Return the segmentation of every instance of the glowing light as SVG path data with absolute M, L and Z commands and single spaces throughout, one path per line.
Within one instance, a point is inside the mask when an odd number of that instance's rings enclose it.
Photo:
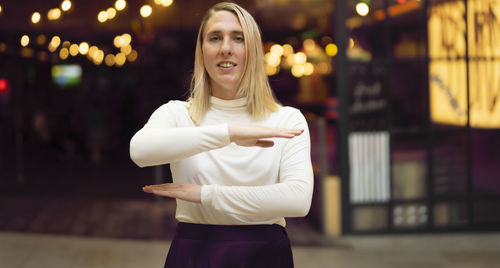
M 56 20 L 60 18 L 61 14 L 61 10 L 58 8 L 53 8 L 55 9 L 51 9 L 48 11 L 48 15 L 47 15 L 49 20 Z
M 46 36 L 42 34 L 38 35 L 36 40 L 38 45 L 43 45 L 46 41 Z
M 100 23 L 104 23 L 108 18 L 108 15 L 106 11 L 101 11 L 98 13 L 98 17 L 97 18 Z
M 124 9 L 125 8 L 127 4 L 125 0 L 118 0 L 116 1 L 114 7 L 115 5 L 116 10 L 120 11 Z
M 50 44 L 56 48 L 60 45 L 61 41 L 60 37 L 56 36 L 53 36 L 50 42 Z
M 104 52 L 101 50 L 97 50 L 96 54 L 95 52 L 95 57 L 94 57 L 96 61 L 98 61 L 102 62 L 104 58 Z
M 48 49 L 50 52 L 54 52 L 57 48 L 58 47 L 54 46 L 52 42 L 50 44 L 49 42 Z
M 79 52 L 79 45 L 75 44 L 72 44 L 69 48 L 69 52 L 71 56 L 76 56 Z
M 141 16 L 145 18 L 150 16 L 152 12 L 152 10 L 151 6 L 147 5 L 143 5 L 140 10 L 140 12 Z
M 122 35 L 123 39 L 123 46 L 129 45 L 131 43 L 132 39 L 131 35 L 127 33 L 125 33 Z
M 356 12 L 361 16 L 366 16 L 369 12 L 369 7 L 366 3 L 362 2 L 361 2 L 356 5 Z
M 325 47 L 325 51 L 327 55 L 332 56 L 333 56 L 337 55 L 338 51 L 338 47 L 335 44 L 331 43 L 329 44 Z
M 126 55 L 129 55 L 131 52 L 132 51 L 132 47 L 129 45 L 124 45 L 126 46 L 122 46 L 120 49 L 120 51 Z
M 81 42 L 79 46 L 79 53 L 83 55 L 86 55 L 87 54 L 89 50 L 89 46 L 88 43 L 84 42 Z
M 173 2 L 173 0 L 160 0 L 161 5 L 165 7 L 166 7 L 170 6 Z
M 34 12 L 32 15 L 31 20 L 33 24 L 35 24 L 39 22 L 41 18 L 41 16 L 39 12 Z
M 304 64 L 304 75 L 307 76 L 311 75 L 314 71 L 314 65 L 308 62 Z
M 293 54 L 289 54 L 286 59 L 287 64 L 290 66 L 294 65 L 295 63 L 295 54 L 291 53 Z
M 307 57 L 303 52 L 299 52 L 295 54 L 294 59 L 294 60 L 296 64 L 303 64 L 307 61 Z
M 266 73 L 269 77 L 270 76 L 277 74 L 279 70 L 279 67 L 275 67 L 268 65 L 266 65 L 265 68 Z
M 354 39 L 352 38 L 350 38 L 349 41 L 349 48 L 353 49 L 352 48 L 354 47 L 355 43 Z
M 2 13 L 2 9 L 3 11 L 1 4 L 0 6 L 0 14 Z
M 67 48 L 72 44 L 68 41 L 64 41 L 62 44 L 62 46 Z
M 138 54 L 136 50 L 132 49 L 131 53 L 128 56 L 127 54 L 127 59 L 129 62 L 133 62 L 138 58 Z
M 88 54 L 91 58 L 95 58 L 98 50 L 98 47 L 94 46 L 91 46 L 89 49 Z
M 113 43 L 116 48 L 119 48 L 123 46 L 125 42 L 125 40 L 122 35 L 119 35 L 114 38 Z
M 69 55 L 68 49 L 64 47 L 65 48 L 62 48 L 59 52 L 59 57 L 63 60 L 67 59 Z
M 298 78 L 303 76 L 304 74 L 304 66 L 302 65 L 296 64 L 295 66 L 294 64 L 291 70 L 293 76 Z
M 20 40 L 21 46 L 26 47 L 29 43 L 30 40 L 28 36 L 27 35 L 23 35 L 21 38 L 21 42 Z
M 72 4 L 71 1 L 67 0 L 64 0 L 61 4 L 61 8 L 63 11 L 67 11 L 71 8 Z
M 105 56 L 104 61 L 107 66 L 110 66 L 114 65 L 115 61 L 115 56 L 113 54 L 109 54 Z
M 118 53 L 117 55 L 116 53 L 115 59 L 115 63 L 117 66 L 121 66 L 124 65 L 124 64 L 126 60 L 126 55 L 123 53 Z
M 286 56 L 287 56 L 294 53 L 293 47 L 291 45 L 287 44 L 286 44 L 282 46 L 283 50 L 283 55 Z
M 277 55 L 272 53 L 266 53 L 265 58 L 266 63 L 269 65 L 273 67 L 277 67 L 280 64 L 281 60 L 280 56 Z
M 0 45 L 0 53 L 2 53 L 6 51 L 7 47 L 5 43 L 1 42 Z
M 272 46 L 270 50 L 271 53 L 279 57 L 282 55 L 284 50 L 282 46 L 278 44 L 276 44 Z
M 316 44 L 314 40 L 310 39 L 305 39 L 303 43 L 304 49 L 309 51 L 315 48 Z
M 113 19 L 116 15 L 117 11 L 116 13 L 116 9 L 115 9 L 111 7 L 110 9 L 109 7 L 106 11 L 107 15 L 107 19 Z

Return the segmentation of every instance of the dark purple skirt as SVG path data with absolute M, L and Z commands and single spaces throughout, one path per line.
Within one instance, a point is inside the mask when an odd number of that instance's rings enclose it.
M 290 243 L 285 228 L 279 225 L 211 225 L 184 223 L 180 222 L 170 247 L 166 262 L 164 267 L 174 268 L 207 267 L 285 267 L 283 268 L 293 267 L 293 258 Z

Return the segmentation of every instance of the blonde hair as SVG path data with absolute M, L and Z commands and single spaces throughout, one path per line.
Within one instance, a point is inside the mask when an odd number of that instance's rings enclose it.
M 193 76 L 191 81 L 189 103 L 189 115 L 195 124 L 200 124 L 204 117 L 210 106 L 210 78 L 204 66 L 203 53 L 202 48 L 206 24 L 213 14 L 219 11 L 228 11 L 236 15 L 241 25 L 244 37 L 244 41 L 246 57 L 246 63 L 244 67 L 244 73 L 241 79 L 238 91 L 237 96 L 247 98 L 247 109 L 254 120 L 258 120 L 266 118 L 269 114 L 275 111 L 280 107 L 275 98 L 272 91 L 265 72 L 264 57 L 260 31 L 258 26 L 252 16 L 244 9 L 235 3 L 227 2 L 222 2 L 215 5 L 207 11 L 201 23 L 198 33 L 195 54 L 194 71 Z

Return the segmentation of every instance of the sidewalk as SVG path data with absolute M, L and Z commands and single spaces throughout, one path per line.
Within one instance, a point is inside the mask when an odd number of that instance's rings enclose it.
M 340 268 L 375 267 L 387 268 L 404 267 L 489 267 L 500 267 L 500 234 L 495 233 L 487 234 L 450 234 L 371 236 L 347 236 L 333 240 L 333 245 L 326 247 L 315 247 L 297 246 L 293 247 L 294 258 L 296 267 L 305 267 L 309 268 L 318 267 Z M 77 236 L 66 236 L 33 234 L 6 232 L 0 232 L 0 268 L 112 268 L 117 267 L 126 268 L 162 267 L 169 245 L 169 241 L 90 238 Z

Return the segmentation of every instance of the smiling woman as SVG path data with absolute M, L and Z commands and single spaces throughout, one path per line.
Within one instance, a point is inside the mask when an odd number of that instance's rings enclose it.
M 170 163 L 174 183 L 142 187 L 144 192 L 177 199 L 176 216 L 179 224 L 164 267 L 293 267 L 292 252 L 285 228 L 285 217 L 302 217 L 308 213 L 312 197 L 313 179 L 310 155 L 310 139 L 306 121 L 300 111 L 291 107 L 282 107 L 275 100 L 265 73 L 263 51 L 259 28 L 249 13 L 235 3 L 219 3 L 210 9 L 202 21 L 198 34 L 195 55 L 195 66 L 191 86 L 191 95 L 188 101 L 170 101 L 157 109 L 143 128 L 135 134 L 130 143 L 130 157 L 140 167 Z

